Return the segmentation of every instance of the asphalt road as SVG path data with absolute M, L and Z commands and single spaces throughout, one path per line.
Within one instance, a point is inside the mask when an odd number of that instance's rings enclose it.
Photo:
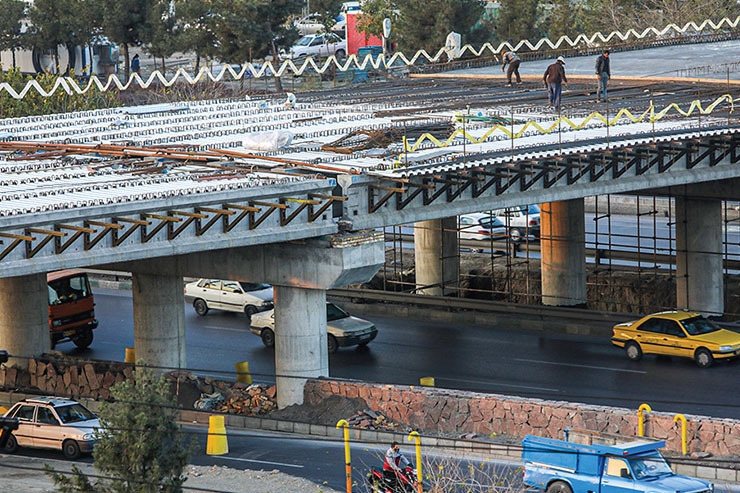
M 420 377 L 435 376 L 438 386 L 469 390 L 636 408 L 642 402 L 650 403 L 655 410 L 740 418 L 740 396 L 735 389 L 740 372 L 740 362 L 721 363 L 703 371 L 688 359 L 645 357 L 641 362 L 631 362 L 606 339 L 558 334 L 541 334 L 510 329 L 504 324 L 495 329 L 430 321 L 401 320 L 385 317 L 373 317 L 379 329 L 379 336 L 365 349 L 345 348 L 330 356 L 330 372 L 332 376 L 388 383 L 417 384 Z M 257 381 L 274 382 L 274 350 L 263 346 L 259 338 L 248 331 L 246 316 L 213 311 L 204 317 L 198 317 L 190 306 L 186 306 L 188 367 L 218 376 L 220 371 L 233 372 L 235 362 L 248 361 Z M 57 348 L 70 354 L 102 359 L 123 360 L 125 346 L 133 346 L 131 292 L 97 289 L 96 294 L 96 314 L 100 322 L 92 347 L 84 352 L 65 342 Z
M 244 432 L 228 430 L 229 451 L 226 455 L 210 456 L 205 454 L 207 427 L 185 425 L 184 431 L 197 439 L 197 446 L 191 458 L 190 464 L 207 466 L 216 465 L 242 470 L 277 470 L 290 475 L 305 478 L 321 486 L 324 485 L 342 492 L 345 488 L 344 444 L 341 440 L 329 439 L 318 439 L 311 437 L 254 431 Z M 500 475 L 517 467 L 517 463 L 483 460 L 472 458 L 445 458 L 438 455 L 434 449 L 422 448 L 424 467 L 441 463 L 449 470 L 464 471 L 462 479 L 469 476 L 467 466 L 474 463 L 479 479 L 494 473 Z M 390 444 L 354 443 L 351 447 L 352 479 L 355 484 L 364 484 L 365 478 L 371 467 L 382 467 L 385 450 Z M 0 454 L 0 466 L 40 467 L 37 461 L 24 461 L 24 458 L 35 458 L 51 463 L 58 471 L 67 471 L 72 462 L 65 460 L 61 452 L 35 449 L 20 449 L 12 458 L 6 459 Z M 402 443 L 402 452 L 415 468 L 416 462 L 413 446 Z M 84 456 L 74 462 L 80 465 L 89 465 L 93 463 L 92 456 Z M 39 471 L 29 470 L 28 476 L 44 474 Z M 355 491 L 365 491 L 357 487 Z

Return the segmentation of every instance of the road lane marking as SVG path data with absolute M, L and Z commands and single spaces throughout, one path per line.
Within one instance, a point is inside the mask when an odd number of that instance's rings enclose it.
M 215 458 L 233 460 L 237 461 L 250 462 L 262 464 L 279 466 L 297 468 L 304 468 L 304 465 L 299 465 L 268 461 L 231 457 L 226 457 L 223 456 Z
M 572 367 L 592 369 L 608 371 L 624 372 L 642 374 L 646 374 L 646 371 L 606 367 L 597 366 L 566 363 L 554 362 L 530 359 L 512 358 L 514 361 L 554 365 Z
M 224 330 L 228 331 L 246 333 L 244 332 L 249 332 L 249 328 L 243 329 L 239 329 L 223 327 L 205 325 L 202 327 L 208 329 L 220 330 Z
M 438 378 L 438 380 L 447 380 L 465 382 L 477 384 L 491 385 L 495 387 L 497 386 L 502 387 L 507 387 L 519 389 L 525 389 L 545 391 L 552 392 L 559 392 L 558 389 L 538 387 L 532 386 L 522 385 L 506 384 L 489 381 L 476 380 L 456 378 L 445 377 L 443 378 Z

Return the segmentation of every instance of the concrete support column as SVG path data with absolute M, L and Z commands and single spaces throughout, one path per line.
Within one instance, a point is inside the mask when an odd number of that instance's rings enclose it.
M 415 223 L 414 236 L 415 271 L 417 288 L 424 286 L 434 286 L 417 291 L 420 293 L 438 296 L 450 294 L 457 292 L 459 276 L 459 247 L 457 235 L 457 216 L 442 219 L 423 221 Z
M 677 284 L 677 308 L 681 310 L 696 311 L 709 316 L 721 316 L 724 311 L 724 299 L 722 245 L 722 200 L 699 199 L 690 197 L 677 197 L 675 205 L 676 209 L 676 262 Z
M 317 377 L 329 375 L 327 342 L 326 291 L 321 289 L 309 289 L 275 285 L 274 289 L 275 305 L 275 352 L 277 395 L 278 405 L 281 409 L 290 405 L 303 403 L 303 390 L 307 378 L 292 378 L 295 377 Z
M 585 231 L 584 199 L 570 200 L 541 204 L 541 276 L 543 305 L 556 306 L 574 306 L 585 305 L 587 301 L 586 280 Z
M 145 274 L 134 272 L 132 276 L 134 334 L 136 358 L 144 360 L 146 364 L 158 366 L 179 368 L 186 367 L 186 341 L 183 282 L 181 277 Z
M 0 349 L 7 350 L 9 354 L 15 354 L 25 356 L 37 356 L 50 350 L 48 294 L 46 274 L 34 274 L 26 276 L 0 279 L 0 296 L 4 302 L 0 306 Z M 20 368 L 28 368 L 28 359 L 11 358 L 7 364 Z

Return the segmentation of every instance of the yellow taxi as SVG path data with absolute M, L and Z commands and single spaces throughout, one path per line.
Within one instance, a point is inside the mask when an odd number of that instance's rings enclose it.
M 624 349 L 628 358 L 634 361 L 639 360 L 643 354 L 650 354 L 685 357 L 692 358 L 700 368 L 710 367 L 715 360 L 734 358 L 740 355 L 740 334 L 720 327 L 696 313 L 677 311 L 667 311 L 649 315 L 634 321 L 617 324 L 613 329 L 612 344 Z

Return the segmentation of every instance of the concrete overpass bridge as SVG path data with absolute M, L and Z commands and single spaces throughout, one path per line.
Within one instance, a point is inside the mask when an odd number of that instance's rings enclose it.
M 0 122 L 3 156 L 0 168 L 0 290 L 6 302 L 0 309 L 0 346 L 17 355 L 36 355 L 49 349 L 46 273 L 59 269 L 90 267 L 131 271 L 134 285 L 134 326 L 137 355 L 151 364 L 185 368 L 182 276 L 267 282 L 275 286 L 278 401 L 283 406 L 302 401 L 303 377 L 328 375 L 324 302 L 327 289 L 365 282 L 385 261 L 382 235 L 373 230 L 388 225 L 424 222 L 416 231 L 417 284 L 440 285 L 455 272 L 448 250 L 457 247 L 455 215 L 542 202 L 543 303 L 570 306 L 585 303 L 584 196 L 665 189 L 677 198 L 678 246 L 679 307 L 714 313 L 722 313 L 721 200 L 706 190 L 737 195 L 734 179 L 740 178 L 740 128 L 723 118 L 676 119 L 652 125 L 624 123 L 607 130 L 592 124 L 581 131 L 548 136 L 527 135 L 515 140 L 494 139 L 470 150 L 461 141 L 446 149 L 425 149 L 419 156 L 390 158 L 367 147 L 347 154 L 331 152 L 340 137 L 367 135 L 391 127 L 409 132 L 452 119 L 455 111 L 425 108 L 408 101 L 332 105 L 316 100 L 287 109 L 280 101 L 205 102 L 112 110 Z M 254 152 L 241 147 L 245 132 L 289 129 L 295 141 L 288 150 Z M 510 106 L 517 120 L 548 117 Z

